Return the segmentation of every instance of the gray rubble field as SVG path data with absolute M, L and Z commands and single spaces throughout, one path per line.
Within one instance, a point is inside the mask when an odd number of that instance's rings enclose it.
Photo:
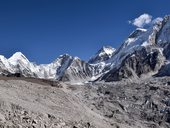
M 122 82 L 106 83 L 102 82 L 90 83 L 83 85 L 71 85 L 67 83 L 57 83 L 58 86 L 50 86 L 55 84 L 45 81 L 41 81 L 38 79 L 30 79 L 14 78 L 16 79 L 2 77 L 0 81 L 0 127 L 5 128 L 170 128 L 170 77 L 157 77 L 138 81 L 134 82 L 120 81 Z
M 87 127 L 91 128 L 95 127 L 99 128 L 106 127 L 110 127 L 101 115 L 94 112 L 84 104 L 80 98 L 76 96 L 73 90 L 67 84 L 61 83 L 60 87 L 53 87 L 48 84 L 43 85 L 22 80 L 16 80 L 18 79 L 13 80 L 7 79 L 9 80 L 0 80 L 0 127 L 19 128 L 23 128 L 27 127 L 34 128 L 70 128 L 74 127 L 75 128 L 79 127 L 82 128 Z M 34 81 L 35 83 L 35 78 Z

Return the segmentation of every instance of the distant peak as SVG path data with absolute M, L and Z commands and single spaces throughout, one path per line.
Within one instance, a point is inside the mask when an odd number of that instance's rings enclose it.
M 104 46 L 99 50 L 111 49 L 113 48 L 110 46 Z
M 113 49 L 113 47 L 111 46 L 106 45 L 108 46 L 103 46 L 102 49 Z
M 112 55 L 113 53 L 113 51 L 114 53 L 116 49 L 110 46 L 104 46 L 99 50 L 98 54 L 102 54 L 101 53 L 103 54 L 103 52 L 108 55 Z
M 74 58 L 70 55 L 68 54 L 62 54 L 64 55 L 60 55 L 54 62 L 54 63 L 59 61 L 60 60 L 68 60 L 69 58 L 69 60 Z
M 81 59 L 80 58 L 76 56 L 75 58 L 74 56 L 74 60 L 76 60 L 80 61 Z
M 60 55 L 59 58 L 65 58 L 72 57 L 72 56 L 66 53 L 67 54 Z
M 11 58 L 16 59 L 23 59 L 28 60 L 22 52 L 17 52 L 13 54 L 9 59 Z
M 15 53 L 8 59 L 10 63 L 16 65 L 18 60 L 19 60 L 25 63 L 28 63 L 29 61 L 25 56 L 25 55 L 20 52 L 17 52 Z
M 22 52 L 16 52 L 11 56 L 24 56 Z
M 116 50 L 116 49 L 110 46 L 104 46 L 93 56 L 92 56 L 88 62 L 92 64 L 101 63 L 99 62 L 107 61 L 110 57 L 111 59 L 111 57 L 114 53 Z

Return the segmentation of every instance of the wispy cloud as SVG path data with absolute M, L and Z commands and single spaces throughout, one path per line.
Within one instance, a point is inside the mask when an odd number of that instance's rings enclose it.
M 145 13 L 143 14 L 131 21 L 128 21 L 129 23 L 137 27 L 143 28 L 144 26 L 151 23 L 152 21 L 152 16 L 148 14 Z

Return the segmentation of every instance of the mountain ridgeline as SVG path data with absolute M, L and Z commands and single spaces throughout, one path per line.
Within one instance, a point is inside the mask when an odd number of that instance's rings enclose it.
M 95 55 L 90 58 L 88 62 L 86 62 L 77 57 L 73 57 L 67 54 L 59 56 L 56 60 L 49 64 L 42 64 L 38 65 L 31 62 L 20 52 L 17 52 L 12 56 L 8 59 L 1 55 L 0 56 L 0 75 L 11 76 L 18 74 L 25 77 L 31 77 L 47 79 L 66 81 L 75 82 L 75 83 L 82 82 L 101 80 L 108 82 L 115 81 L 119 81 L 123 79 L 138 79 L 147 75 L 147 77 L 155 75 L 164 76 L 170 75 L 170 16 L 166 16 L 161 20 L 157 20 L 147 29 L 138 28 L 134 31 L 128 37 L 117 50 L 109 46 L 105 46 L 100 49 Z

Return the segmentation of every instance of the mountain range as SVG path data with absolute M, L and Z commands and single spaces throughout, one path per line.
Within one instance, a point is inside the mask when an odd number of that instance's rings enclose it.
M 60 56 L 50 64 L 42 64 L 38 65 L 34 63 L 29 61 L 21 52 L 17 52 L 7 59 L 2 55 L 0 55 L 0 75 L 10 76 L 17 75 L 27 77 L 31 77 L 47 79 L 66 81 L 75 82 L 75 83 L 93 81 L 107 81 L 105 82 L 118 81 L 124 79 L 138 79 L 143 77 L 157 75 L 162 76 L 166 75 L 170 75 L 170 22 L 170 16 L 166 16 L 161 20 L 156 20 L 148 29 L 138 28 L 131 33 L 118 49 L 115 49 L 110 46 L 104 46 L 94 55 L 86 62 L 77 57 L 66 54 Z

